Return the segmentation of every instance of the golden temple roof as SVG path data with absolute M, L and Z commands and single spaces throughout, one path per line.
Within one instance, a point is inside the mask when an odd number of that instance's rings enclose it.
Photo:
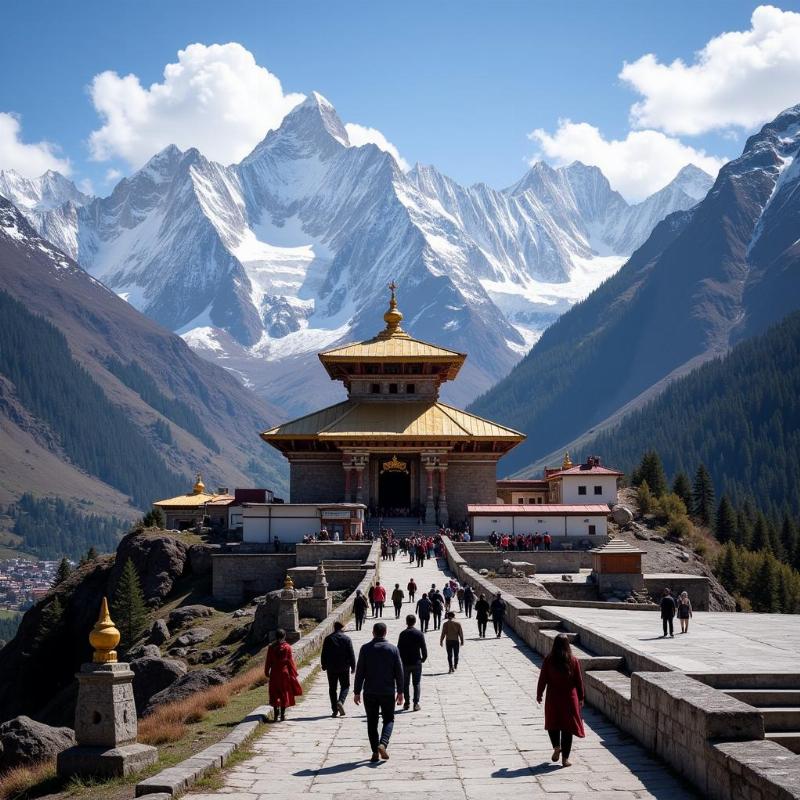
M 349 400 L 267 430 L 260 436 L 267 442 L 296 439 L 316 439 L 325 440 L 370 438 L 448 440 L 503 440 L 517 443 L 526 437 L 519 432 L 440 402 L 423 401 L 390 403 L 378 402 L 360 402 Z

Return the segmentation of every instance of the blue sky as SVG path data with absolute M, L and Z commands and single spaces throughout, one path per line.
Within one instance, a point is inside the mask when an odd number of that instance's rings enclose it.
M 696 52 L 721 33 L 750 31 L 757 3 L 726 0 L 651 2 L 510 2 L 305 2 L 88 2 L 55 4 L 29 1 L 5 6 L 0 36 L 0 112 L 16 115 L 18 125 L 11 145 L 0 137 L 0 168 L 14 166 L 13 144 L 52 142 L 51 156 L 68 162 L 74 180 L 90 180 L 97 193 L 108 193 L 116 173 L 130 174 L 151 141 L 155 147 L 165 136 L 136 128 L 108 135 L 101 155 L 89 145 L 89 135 L 103 126 L 89 89 L 95 76 L 106 71 L 136 75 L 143 88 L 164 80 L 163 71 L 189 43 L 238 43 L 281 82 L 283 93 L 322 92 L 335 106 L 343 120 L 379 129 L 407 162 L 430 163 L 460 181 L 504 186 L 518 179 L 537 152 L 553 163 L 565 163 L 581 151 L 596 161 L 629 198 L 648 193 L 659 178 L 630 178 L 627 172 L 650 169 L 641 151 L 653 150 L 653 170 L 669 158 L 679 163 L 686 147 L 707 157 L 706 166 L 738 154 L 746 136 L 766 116 L 800 100 L 800 52 L 776 53 L 774 74 L 751 76 L 729 97 L 670 98 L 659 81 L 676 58 L 692 66 Z M 644 64 L 630 80 L 619 77 L 624 64 L 636 62 L 648 53 L 655 55 L 656 69 Z M 747 57 L 737 55 L 738 41 L 732 40 L 718 62 L 730 57 L 730 70 Z M 759 80 L 771 87 L 783 81 L 799 88 L 784 88 L 766 102 Z M 632 104 L 645 98 L 653 106 L 632 123 Z M 653 132 L 651 141 L 625 142 L 632 130 Z M 126 136 L 142 137 L 135 155 L 125 151 Z M 773 16 L 771 25 L 786 28 L 795 15 Z M 681 79 L 702 86 L 703 76 L 676 75 L 679 96 Z M 125 98 L 113 84 L 109 102 L 124 106 Z M 781 11 L 800 11 L 800 2 L 781 2 Z M 711 118 L 695 123 L 706 107 L 713 110 Z M 565 118 L 588 127 L 564 128 Z M 628 170 L 625 159 L 639 159 Z

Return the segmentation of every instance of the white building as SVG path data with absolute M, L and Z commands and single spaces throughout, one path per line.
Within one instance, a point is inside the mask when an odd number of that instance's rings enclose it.
M 494 530 L 497 534 L 522 535 L 539 533 L 543 535 L 549 533 L 556 549 L 564 544 L 574 544 L 576 540 L 587 539 L 594 542 L 596 536 L 604 540 L 608 533 L 609 506 L 604 504 L 576 504 L 572 505 L 558 504 L 527 505 L 513 504 L 494 504 L 490 505 L 468 505 L 470 529 L 474 539 L 486 539 Z
M 557 471 L 547 471 L 546 478 L 550 486 L 549 499 L 552 504 L 582 505 L 605 504 L 612 507 L 617 501 L 617 490 L 618 480 L 624 473 L 600 465 L 600 459 L 591 456 L 586 463 L 576 466 L 570 466 Z M 570 463 L 566 457 L 565 462 Z
M 362 534 L 366 505 L 354 503 L 324 504 L 275 503 L 244 503 L 241 511 L 243 543 L 274 545 L 276 538 L 282 544 L 290 544 L 302 542 L 304 536 L 313 535 L 318 536 L 324 528 L 332 539 L 337 532 L 339 540 L 358 539 Z

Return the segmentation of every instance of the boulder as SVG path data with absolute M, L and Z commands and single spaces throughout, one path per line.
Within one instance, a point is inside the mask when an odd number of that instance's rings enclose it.
M 195 544 L 190 546 L 188 551 L 189 565 L 193 574 L 197 576 L 210 575 L 212 568 L 212 555 L 221 550 L 220 545 L 204 544 Z
M 187 559 L 188 548 L 184 542 L 163 530 L 137 530 L 124 537 L 118 547 L 114 566 L 111 572 L 108 595 L 113 597 L 125 563 L 130 559 L 136 567 L 146 601 L 151 604 L 160 602 L 171 590 L 176 580 L 183 574 Z
M 224 646 L 220 646 L 212 649 L 197 651 L 189 656 L 188 660 L 190 664 L 210 664 L 230 654 L 230 648 Z
M 688 562 L 690 560 L 690 556 L 685 552 L 680 552 L 678 557 L 684 562 Z
M 148 638 L 149 643 L 159 646 L 165 643 L 170 638 L 170 632 L 167 623 L 162 619 L 156 619 L 151 628 Z
M 146 657 L 155 657 L 157 658 L 161 656 L 160 648 L 156 645 L 152 644 L 146 644 L 142 643 L 132 648 L 126 655 L 129 660 L 134 660 Z
M 174 631 L 197 619 L 213 615 L 213 608 L 205 605 L 197 604 L 193 605 L 183 606 L 175 609 L 168 615 L 167 624 L 170 630 Z
M 176 645 L 180 647 L 188 647 L 206 640 L 213 635 L 213 631 L 207 628 L 201 627 L 198 626 L 190 629 L 176 639 Z
M 616 505 L 612 508 L 611 515 L 612 519 L 617 525 L 624 526 L 632 522 L 634 517 L 632 510 L 626 506 L 622 505 Z
M 182 662 L 177 660 L 148 656 L 130 662 L 131 669 L 134 673 L 133 685 L 134 699 L 138 713 L 147 706 L 152 697 L 173 684 L 187 672 L 187 666 Z
M 252 616 L 254 613 L 253 609 L 247 608 L 240 608 L 232 613 L 233 618 L 241 618 L 247 616 Z
M 66 727 L 53 727 L 37 722 L 26 716 L 19 716 L 0 725 L 0 770 L 4 770 L 20 765 L 28 764 L 37 761 L 53 758 L 59 753 L 75 744 L 74 730 Z
M 143 716 L 149 716 L 160 704 L 184 699 L 195 693 L 208 689 L 212 686 L 221 684 L 226 681 L 226 677 L 219 670 L 208 668 L 201 668 L 187 673 L 170 685 L 170 687 L 152 696 L 144 711 Z
M 659 535 L 649 535 L 649 540 L 654 542 L 661 543 L 665 543 L 665 538 Z

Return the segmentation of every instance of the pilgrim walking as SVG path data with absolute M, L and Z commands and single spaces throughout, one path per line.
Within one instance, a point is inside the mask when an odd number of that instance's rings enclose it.
M 329 694 L 332 711 L 332 717 L 345 716 L 344 704 L 350 688 L 350 674 L 355 671 L 355 656 L 352 641 L 348 635 L 343 632 L 344 624 L 337 620 L 334 624 L 334 632 L 330 634 L 324 639 L 320 658 L 321 664 L 321 669 L 327 673 L 329 689 Z
M 353 607 L 356 631 L 360 631 L 362 629 L 367 609 L 369 604 L 367 599 L 359 588 L 357 589 Z
M 476 618 L 478 627 L 479 637 L 484 639 L 486 636 L 486 631 L 489 617 L 490 605 L 482 592 L 475 606 Z
M 446 649 L 449 668 L 449 672 L 452 673 L 458 668 L 459 656 L 459 648 L 464 645 L 463 630 L 461 624 L 455 620 L 455 611 L 448 611 L 446 615 L 446 620 L 441 630 L 440 641 L 440 646 L 446 645 Z
M 571 766 L 570 757 L 574 735 L 583 738 L 585 734 L 581 713 L 585 698 L 583 680 L 578 660 L 573 656 L 567 636 L 560 633 L 554 640 L 550 654 L 545 658 L 541 668 L 537 689 L 537 703 L 541 703 L 546 690 L 545 705 L 545 725 L 553 748 L 552 761 L 556 762 L 561 759 L 563 768 Z
M 497 638 L 500 638 L 503 626 L 503 621 L 506 610 L 506 604 L 504 600 L 502 600 L 501 593 L 497 592 L 494 599 L 491 604 L 491 613 L 494 630 Z
M 401 632 L 398 639 L 398 649 L 400 653 L 404 675 L 403 691 L 404 701 L 404 711 L 409 709 L 411 700 L 410 689 L 413 683 L 413 711 L 420 711 L 420 706 L 422 665 L 427 659 L 427 648 L 424 633 L 415 627 L 416 617 L 410 613 L 406 618 L 406 629 Z
M 267 649 L 264 672 L 268 682 L 269 701 L 273 708 L 273 722 L 285 720 L 286 707 L 295 706 L 295 697 L 302 695 L 303 691 L 298 679 L 298 674 L 291 645 L 285 641 L 286 634 L 283 629 L 277 629 L 275 636 L 275 640 Z

